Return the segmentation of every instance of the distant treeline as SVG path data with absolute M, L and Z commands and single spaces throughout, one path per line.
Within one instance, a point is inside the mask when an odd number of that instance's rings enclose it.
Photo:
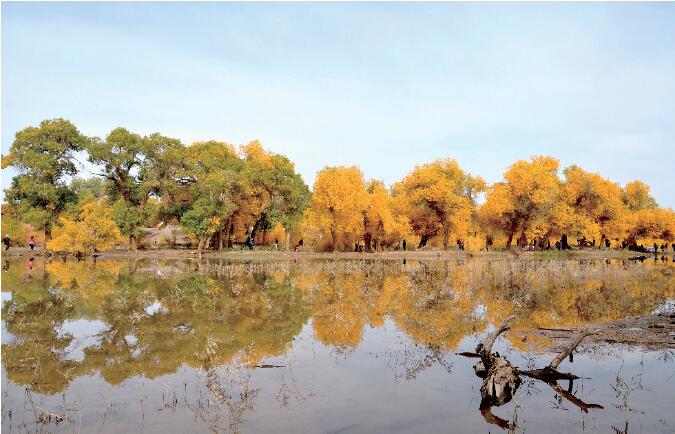
M 577 246 L 624 247 L 655 243 L 665 247 L 675 239 L 675 213 L 670 209 L 659 208 L 645 183 L 637 180 L 622 186 L 595 173 L 587 172 L 574 165 L 560 171 L 558 159 L 545 155 L 515 162 L 504 172 L 502 181 L 489 185 L 480 177 L 468 174 L 453 159 L 443 159 L 416 167 L 400 181 L 389 187 L 379 180 L 365 180 L 359 167 L 326 167 L 318 173 L 311 192 L 288 158 L 265 150 L 257 140 L 241 146 L 216 141 L 198 142 L 188 145 L 157 133 L 144 136 L 117 127 L 104 139 L 82 135 L 70 121 L 55 118 L 18 132 L 8 155 L 3 156 L 2 167 L 13 167 L 18 172 L 5 192 L 2 223 L 3 234 L 23 238 L 22 223 L 44 232 L 48 250 L 64 253 L 87 253 L 104 250 L 128 238 L 130 249 L 135 249 L 143 227 L 175 222 L 192 237 L 199 252 L 207 248 L 226 249 L 238 244 L 261 244 L 289 249 L 293 244 L 320 250 L 375 250 L 396 248 L 453 247 L 470 250 L 517 247 L 538 249 L 569 248 L 571 238 Z M 478 207 L 476 198 L 485 193 L 485 201 Z

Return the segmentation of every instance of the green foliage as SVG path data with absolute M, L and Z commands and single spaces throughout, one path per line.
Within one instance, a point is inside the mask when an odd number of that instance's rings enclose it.
M 181 219 L 181 225 L 185 230 L 199 238 L 208 236 L 215 232 L 218 226 L 217 221 L 220 210 L 217 204 L 205 197 L 197 200 L 188 211 L 184 213 Z
M 76 174 L 74 159 L 75 152 L 83 149 L 90 141 L 86 136 L 82 135 L 72 123 L 62 118 L 42 121 L 39 127 L 28 127 L 18 132 L 7 156 L 3 158 L 2 167 L 13 167 L 19 172 L 13 179 L 10 188 L 5 190 L 6 200 L 16 206 L 19 213 L 26 222 L 49 233 L 56 218 L 66 207 L 69 202 L 75 201 L 76 197 L 66 183 L 67 177 Z
M 105 196 L 106 188 L 106 182 L 100 178 L 78 178 L 71 179 L 70 188 L 75 197 L 75 201 L 67 203 L 64 210 L 63 215 L 73 220 L 77 219 L 84 205 L 93 201 L 103 198 Z
M 128 203 L 122 197 L 112 204 L 112 217 L 123 235 L 134 237 L 138 236 L 144 220 L 144 215 L 141 209 Z
M 160 210 L 157 205 L 147 203 L 151 197 L 159 197 L 166 193 L 170 195 L 174 190 L 183 160 L 182 156 L 183 146 L 179 140 L 168 138 L 156 133 L 146 137 L 142 137 L 123 128 L 116 128 L 107 136 L 105 141 L 93 140 L 88 147 L 90 161 L 103 169 L 101 174 L 107 181 L 109 198 L 113 203 L 113 216 L 123 234 L 136 238 L 140 233 L 140 228 L 158 215 Z

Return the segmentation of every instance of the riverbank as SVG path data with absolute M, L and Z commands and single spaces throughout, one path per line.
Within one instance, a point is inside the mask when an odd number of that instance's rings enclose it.
M 548 338 L 551 343 L 543 350 L 553 352 L 560 351 L 572 338 L 584 330 L 594 331 L 594 334 L 585 338 L 579 349 L 590 349 L 599 344 L 622 344 L 647 350 L 675 349 L 675 304 L 670 303 L 666 311 L 640 316 L 631 316 L 608 322 L 569 328 L 541 328 L 527 334 Z
M 655 255 L 625 250 L 599 250 L 593 249 L 558 251 L 554 250 L 544 251 L 492 251 L 466 252 L 455 250 L 386 251 L 374 253 L 358 252 L 294 252 L 263 250 L 236 250 L 204 251 L 201 257 L 206 258 L 241 260 L 285 260 L 308 259 L 370 259 L 393 260 L 411 259 L 424 260 L 436 260 L 470 258 L 492 258 L 497 259 L 520 258 L 553 259 L 594 258 L 653 258 Z M 188 249 L 138 250 L 134 252 L 119 249 L 97 253 L 98 258 L 118 258 L 122 257 L 143 258 L 197 258 L 196 250 Z M 19 257 L 44 256 L 43 248 L 37 248 L 33 250 L 23 247 L 13 247 L 6 251 L 1 252 L 3 257 Z M 666 252 L 657 254 L 657 257 L 672 257 L 674 252 Z

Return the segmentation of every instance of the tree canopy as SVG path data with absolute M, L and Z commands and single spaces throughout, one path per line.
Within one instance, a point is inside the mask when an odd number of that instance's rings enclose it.
M 118 126 L 103 139 L 85 136 L 70 122 L 63 119 L 50 119 L 18 131 L 7 156 L 3 156 L 2 168 L 11 167 L 17 171 L 6 193 L 7 206 L 3 208 L 3 228 L 21 238 L 28 226 L 44 230 L 48 240 L 55 224 L 59 239 L 47 244 L 54 251 L 79 252 L 99 250 L 119 241 L 117 231 L 129 240 L 129 249 L 134 249 L 145 228 L 179 225 L 198 250 L 231 248 L 248 240 L 265 246 L 284 238 L 286 250 L 294 239 L 298 247 L 303 241 L 315 249 L 375 251 L 416 245 L 420 248 L 457 248 L 473 250 L 494 247 L 511 248 L 514 242 L 521 248 L 569 247 L 567 237 L 576 237 L 579 246 L 618 247 L 672 243 L 675 239 L 675 220 L 673 210 L 659 207 L 646 184 L 638 179 L 623 186 L 574 164 L 563 169 L 553 156 L 537 156 L 511 164 L 497 183 L 489 185 L 480 177 L 468 173 L 450 157 L 414 167 L 405 177 L 389 186 L 378 180 L 366 179 L 358 166 L 327 167 L 318 172 L 311 192 L 289 158 L 266 150 L 257 139 L 238 146 L 213 140 L 184 145 L 180 140 L 157 133 L 142 135 Z M 90 229 L 99 224 L 113 235 L 107 238 Z M 87 159 L 90 167 L 79 164 Z

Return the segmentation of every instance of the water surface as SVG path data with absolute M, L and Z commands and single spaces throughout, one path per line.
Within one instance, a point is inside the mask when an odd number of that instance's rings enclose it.
M 588 345 L 560 367 L 584 378 L 559 384 L 582 401 L 603 406 L 585 412 L 541 381 L 525 380 L 510 403 L 491 409 L 496 416 L 509 422 L 506 429 L 489 423 L 479 410 L 481 379 L 473 374 L 474 360 L 456 354 L 474 349 L 477 343 L 509 314 L 519 314 L 511 330 L 494 347 L 521 368 L 546 366 L 553 356 L 544 340 L 528 333 L 539 327 L 570 327 L 671 309 L 675 296 L 670 258 L 644 261 L 463 259 L 447 261 L 305 261 L 247 262 L 171 260 L 27 261 L 5 261 L 2 274 L 2 432 L 384 432 L 675 432 L 675 354 L 672 350 L 646 351 L 621 345 Z M 44 420 L 47 413 L 63 417 L 64 421 Z

